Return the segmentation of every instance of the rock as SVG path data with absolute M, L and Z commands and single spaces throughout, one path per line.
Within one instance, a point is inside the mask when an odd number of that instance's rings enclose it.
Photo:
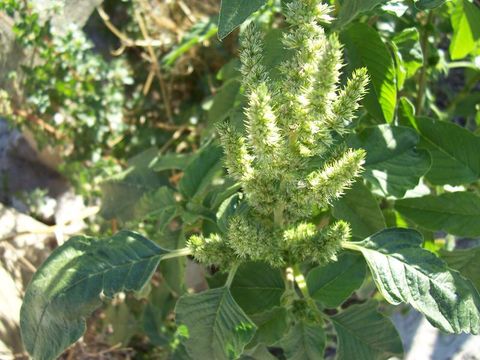
M 43 164 L 38 154 L 30 145 L 23 135 L 18 131 L 10 128 L 6 121 L 0 119 L 0 201 L 6 204 L 12 204 L 14 197 L 18 198 L 18 194 L 24 191 L 28 192 L 37 189 L 47 189 L 49 197 L 56 198 L 67 191 L 69 187 L 68 182 L 57 172 Z
M 456 335 L 443 333 L 434 327 L 417 311 L 411 309 L 405 314 L 397 313 L 393 315 L 393 320 L 404 344 L 405 354 L 404 360 L 417 360 L 421 359 L 444 360 L 480 360 L 480 342 L 479 336 L 464 334 Z
M 8 351 L 1 347 L 4 347 L 13 353 L 18 353 L 23 351 L 19 329 L 19 313 L 25 288 L 31 278 L 36 267 L 44 261 L 50 252 L 47 242 L 51 237 L 48 227 L 32 218 L 0 204 L 0 283 L 2 287 L 0 294 L 0 338 L 4 344 L 0 344 L 0 359 L 7 359 Z

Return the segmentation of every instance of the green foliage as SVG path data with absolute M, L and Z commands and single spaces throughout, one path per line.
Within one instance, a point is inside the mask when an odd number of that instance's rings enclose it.
M 348 247 L 362 252 L 369 267 L 377 287 L 388 302 L 395 304 L 406 302 L 424 314 L 433 325 L 447 332 L 459 333 L 463 332 L 477 334 L 480 330 L 480 297 L 470 281 L 463 278 L 455 271 L 450 271 L 444 262 L 428 251 L 421 248 L 423 240 L 420 234 L 413 230 L 407 229 L 387 229 L 372 236 L 358 243 L 351 243 Z
M 352 230 L 352 237 L 361 239 L 384 228 L 385 228 L 385 221 L 376 199 L 365 185 L 361 181 L 357 181 L 346 193 L 343 197 L 333 203 L 332 213 L 335 218 L 347 221 L 350 223 Z
M 478 158 L 475 154 L 480 150 L 480 139 L 469 131 L 454 124 L 426 118 L 416 118 L 413 123 L 421 137 L 421 142 L 420 146 L 428 150 L 432 158 L 432 165 L 427 175 L 427 179 L 434 184 L 439 185 L 445 184 L 456 185 L 473 182 L 480 177 L 480 165 Z
M 13 30 L 19 43 L 31 52 L 33 66 L 23 66 L 20 84 L 23 88 L 25 99 L 21 110 L 14 112 L 15 121 L 33 130 L 41 146 L 47 144 L 70 148 L 71 160 L 92 160 L 97 163 L 103 154 L 101 149 L 108 147 L 108 143 L 117 138 L 127 129 L 123 121 L 123 108 L 125 101 L 124 86 L 132 83 L 128 68 L 122 60 L 107 62 L 99 55 L 91 51 L 93 45 L 77 25 L 72 24 L 64 31 L 55 26 L 50 19 L 41 22 L 32 5 L 26 1 L 11 1 L 7 10 L 16 20 Z M 50 136 L 36 130 L 35 125 L 45 127 Z M 59 11 L 53 8 L 52 12 Z
M 451 21 L 453 29 L 453 35 L 449 50 L 453 61 L 454 60 L 461 59 L 465 57 L 473 51 L 478 49 L 478 41 L 480 38 L 480 9 L 473 3 L 467 0 L 456 0 L 451 16 Z
M 293 326 L 283 339 L 279 342 L 283 347 L 286 358 L 297 360 L 312 360 L 322 358 L 326 341 L 323 328 L 319 325 L 314 325 L 303 322 L 299 322 Z
M 243 351 L 244 347 L 252 338 L 255 332 L 256 326 L 245 314 L 233 299 L 230 290 L 226 287 L 216 288 L 199 294 L 183 296 L 176 304 L 177 324 L 186 326 L 189 331 L 185 343 L 187 350 L 194 359 L 208 358 L 215 359 L 236 359 Z
M 467 192 L 455 192 L 451 193 L 447 193 L 437 196 L 430 195 L 417 198 L 399 200 L 395 204 L 395 209 L 405 217 L 423 228 L 431 230 L 444 230 L 451 234 L 462 236 L 470 236 L 474 237 L 480 235 L 480 226 L 478 222 L 478 218 L 480 214 L 480 197 L 475 194 Z
M 364 104 L 369 113 L 380 122 L 393 122 L 397 92 L 396 85 L 396 72 L 393 60 L 390 52 L 377 32 L 366 24 L 356 23 L 346 29 L 342 34 L 342 39 L 345 43 L 350 60 L 350 65 L 355 67 L 366 66 L 371 82 L 371 89 L 364 100 Z M 369 39 L 369 41 L 363 41 L 363 39 Z
M 478 262 L 480 259 L 480 248 L 477 248 L 471 249 L 461 249 L 452 251 L 448 251 L 442 250 L 440 253 L 441 258 L 446 262 L 449 267 L 453 269 L 458 271 L 461 275 L 470 280 L 475 285 L 476 289 L 480 289 L 480 269 L 478 266 Z
M 94 310 L 101 305 L 100 294 L 108 298 L 122 291 L 139 291 L 147 284 L 161 259 L 170 252 L 157 246 L 149 240 L 136 233 L 124 231 L 106 239 L 99 239 L 80 236 L 72 238 L 54 251 L 46 262 L 37 271 L 26 292 L 21 312 L 22 337 L 26 348 L 35 360 L 54 359 L 67 347 L 81 337 L 86 328 L 85 319 Z
M 222 0 L 221 4 L 221 8 L 219 18 L 219 24 L 218 35 L 220 39 L 224 38 L 228 35 L 236 28 L 246 20 L 252 13 L 256 11 L 262 6 L 266 3 L 266 0 Z
M 360 255 L 346 252 L 339 256 L 336 262 L 327 265 L 323 267 L 316 267 L 309 272 L 307 278 L 307 286 L 312 297 L 326 306 L 330 308 L 335 308 L 339 306 L 357 289 L 362 285 L 366 274 L 366 268 L 365 263 Z
M 404 196 L 406 191 L 413 188 L 418 184 L 420 177 L 424 175 L 430 167 L 430 157 L 427 151 L 415 149 L 420 139 L 418 135 L 414 130 L 408 128 L 385 125 L 386 124 L 367 128 L 349 139 L 349 144 L 355 148 L 363 148 L 368 152 L 365 161 L 365 168 L 364 177 L 383 193 L 400 198 Z
M 339 339 L 339 347 L 338 360 L 346 360 L 354 358 L 359 360 L 386 359 L 395 356 L 401 357 L 403 354 L 403 346 L 393 325 L 389 319 L 388 319 L 376 311 L 377 305 L 373 300 L 365 304 L 352 306 L 338 315 L 332 317 L 331 319 Z

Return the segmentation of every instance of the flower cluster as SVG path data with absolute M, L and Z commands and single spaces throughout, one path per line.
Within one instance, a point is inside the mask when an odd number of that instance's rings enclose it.
M 290 26 L 283 36 L 283 44 L 293 55 L 280 66 L 280 79 L 276 81 L 269 79 L 267 70 L 262 63 L 263 55 L 261 36 L 252 25 L 243 34 L 241 58 L 244 91 L 248 101 L 246 107 L 246 136 L 239 134 L 227 124 L 219 128 L 220 139 L 224 149 L 228 173 L 241 183 L 248 209 L 230 217 L 227 233 L 221 236 L 216 234 L 209 239 L 195 237 L 190 240 L 193 255 L 201 262 L 227 264 L 235 260 L 263 260 L 275 267 L 305 261 L 324 264 L 334 258 L 342 242 L 350 238 L 350 226 L 341 221 L 320 228 L 308 221 L 316 210 L 326 208 L 350 186 L 362 170 L 365 153 L 361 150 L 348 149 L 343 140 L 366 89 L 368 80 L 365 68 L 355 71 L 344 87 L 340 89 L 339 80 L 342 64 L 342 48 L 336 35 L 326 35 L 321 24 L 330 21 L 330 8 L 313 0 L 295 0 L 287 5 L 286 20 Z M 225 249 L 227 255 L 218 257 L 221 247 Z

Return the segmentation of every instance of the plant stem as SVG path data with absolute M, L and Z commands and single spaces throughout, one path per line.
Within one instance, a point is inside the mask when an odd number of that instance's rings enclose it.
M 344 249 L 347 249 L 357 251 L 361 251 L 359 246 L 351 242 L 345 241 L 341 243 L 341 244 Z
M 229 288 L 231 288 L 230 287 L 232 283 L 239 266 L 239 263 L 234 263 L 230 271 L 229 272 L 227 280 L 225 286 Z
M 429 33 L 428 28 L 432 21 L 433 17 L 433 11 L 429 11 L 426 23 L 423 30 L 420 42 L 421 47 L 423 55 L 423 63 L 421 69 L 419 80 L 419 84 L 416 102 L 416 114 L 421 115 L 423 111 L 424 102 L 427 82 L 428 58 L 429 54 L 428 47 L 428 39 Z
M 289 290 L 293 292 L 295 292 L 295 285 L 294 280 L 295 282 L 294 276 L 294 272 L 292 267 L 287 267 L 285 270 L 285 283 L 287 291 Z
M 174 250 L 164 255 L 159 255 L 163 258 L 161 259 L 167 259 L 185 256 L 191 255 L 191 250 L 188 248 L 184 248 L 180 249 Z
M 293 271 L 294 279 L 303 295 L 307 298 L 310 296 L 307 288 L 305 279 L 302 273 L 298 264 L 294 266 L 293 267 Z

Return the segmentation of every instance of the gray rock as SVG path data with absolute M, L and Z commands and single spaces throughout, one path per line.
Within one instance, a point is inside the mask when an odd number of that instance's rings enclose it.
M 444 333 L 435 328 L 425 319 L 423 315 L 411 308 L 406 314 L 397 313 L 393 315 L 393 320 L 404 344 L 405 354 L 404 360 L 480 360 L 480 336 L 475 336 L 466 334 L 454 335 Z

